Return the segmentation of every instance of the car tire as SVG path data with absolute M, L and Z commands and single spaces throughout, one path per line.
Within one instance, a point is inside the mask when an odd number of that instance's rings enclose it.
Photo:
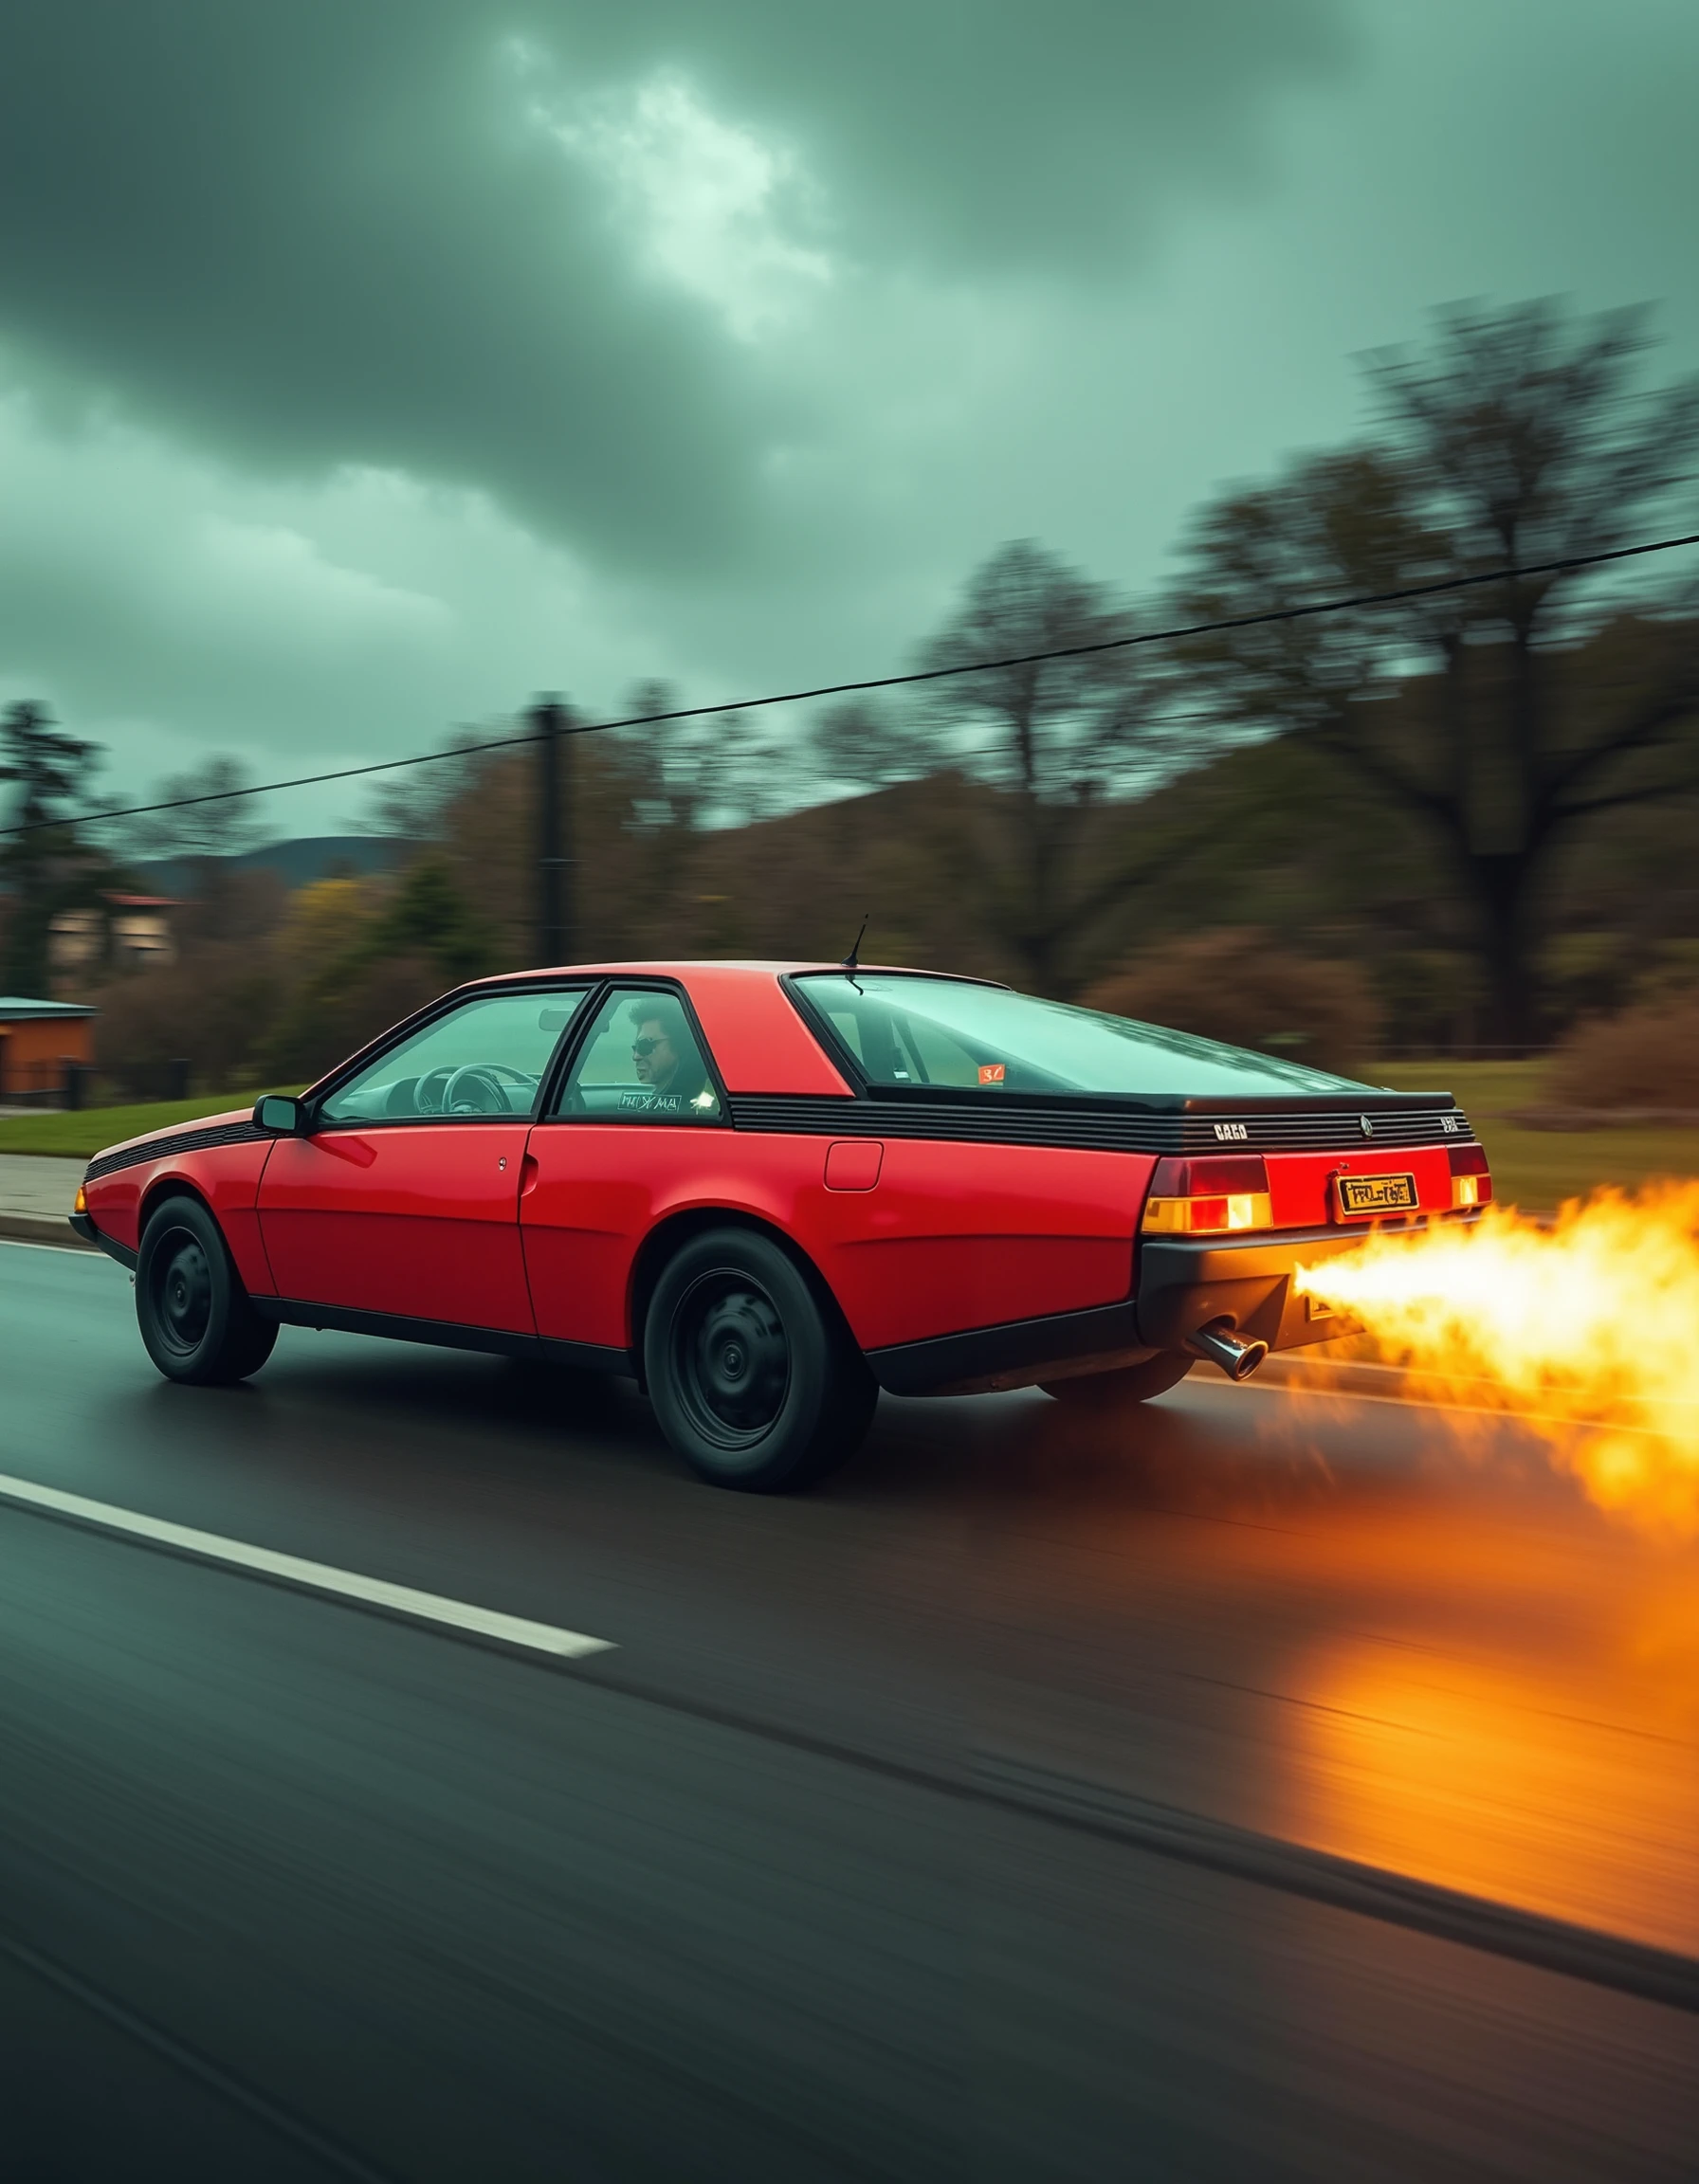
M 1160 1352 L 1157 1356 L 1128 1367 L 1041 1384 L 1043 1392 L 1063 1404 L 1078 1409 L 1113 1409 L 1147 1400 L 1167 1392 L 1184 1378 L 1197 1360 L 1184 1352 Z
M 136 1289 L 138 1326 L 150 1357 L 165 1377 L 192 1385 L 228 1385 L 247 1377 L 265 1363 L 276 1342 L 277 1326 L 257 1315 L 240 1281 L 217 1222 L 198 1199 L 177 1195 L 162 1202 L 148 1218 L 137 1257 Z
M 699 1477 L 713 1484 L 755 1492 L 795 1491 L 812 1483 L 861 1444 L 876 1406 L 878 1388 L 828 1296 L 780 1245 L 753 1230 L 727 1227 L 690 1238 L 664 1267 L 645 1320 L 643 1354 L 649 1396 L 669 1444 Z

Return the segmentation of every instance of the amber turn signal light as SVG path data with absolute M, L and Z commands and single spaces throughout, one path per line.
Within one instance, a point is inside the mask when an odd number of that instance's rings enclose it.
M 81 1181 L 76 1190 L 73 1210 L 80 1215 L 87 1212 L 86 1192 L 84 1186 Z
M 1250 1155 L 1160 1159 L 1156 1166 L 1142 1225 L 1146 1234 L 1192 1234 L 1225 1233 L 1261 1229 L 1273 1226 L 1266 1164 L 1262 1156 Z
M 1452 1200 L 1453 1210 L 1474 1209 L 1492 1202 L 1493 1191 L 1486 1152 L 1479 1144 L 1448 1148 L 1448 1155 L 1452 1177 Z

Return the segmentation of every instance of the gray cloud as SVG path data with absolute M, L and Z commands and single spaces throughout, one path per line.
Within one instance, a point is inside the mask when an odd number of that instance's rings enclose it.
M 417 749 L 550 686 L 606 708 L 640 675 L 667 675 L 704 701 L 901 665 L 997 541 L 1035 535 L 1102 577 L 1151 585 L 1190 508 L 1215 484 L 1348 434 L 1360 414 L 1352 353 L 1421 335 L 1427 306 L 1452 297 L 1570 293 L 1583 309 L 1660 298 L 1669 372 L 1699 365 L 1690 228 L 1699 154 L 1681 99 L 1699 64 L 1692 0 L 1432 0 L 867 1 L 855 9 L 768 0 L 11 0 L 0 12 L 0 696 L 40 696 L 112 748 L 114 780 L 137 785 L 210 750 L 241 750 L 268 774 Z M 357 799 L 335 791 L 278 806 L 275 825 L 336 824 Z
M 780 288 L 915 264 L 935 277 L 1078 266 L 1136 245 L 1175 197 L 1245 173 L 1259 100 L 1338 53 L 1334 0 L 1196 0 L 1185 9 L 1074 0 L 941 9 L 873 0 L 850 12 L 776 0 L 716 8 L 651 0 L 496 7 L 455 0 L 49 0 L 9 9 L 0 36 L 0 315 L 14 344 L 69 388 L 110 394 L 164 429 L 280 472 L 357 461 L 485 487 L 547 530 L 651 569 L 723 556 L 758 522 L 762 451 L 811 429 L 813 396 L 751 346 L 762 299 L 711 308 L 713 282 Z

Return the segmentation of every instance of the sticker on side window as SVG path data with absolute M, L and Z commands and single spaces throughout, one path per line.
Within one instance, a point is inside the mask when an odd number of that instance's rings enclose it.
M 977 1072 L 977 1081 L 981 1086 L 1004 1083 L 1006 1077 L 1006 1065 L 1001 1063 L 979 1065 Z

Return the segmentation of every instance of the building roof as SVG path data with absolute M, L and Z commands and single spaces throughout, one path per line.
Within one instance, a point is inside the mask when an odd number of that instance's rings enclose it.
M 46 1019 L 86 1018 L 98 1015 L 98 1010 L 90 1006 L 51 1000 L 0 995 L 0 1022 Z

